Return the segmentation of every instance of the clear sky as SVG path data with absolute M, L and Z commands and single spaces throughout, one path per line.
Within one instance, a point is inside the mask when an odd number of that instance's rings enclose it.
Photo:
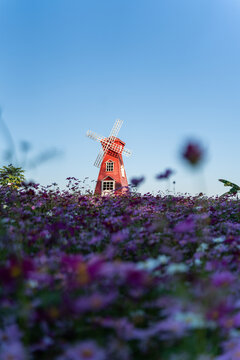
M 88 128 L 107 137 L 117 117 L 125 121 L 118 135 L 133 152 L 132 158 L 125 158 L 125 166 L 128 178 L 145 175 L 147 181 L 139 188 L 142 192 L 172 189 L 172 184 L 155 180 L 154 176 L 168 168 L 175 170 L 176 192 L 193 193 L 204 191 L 209 195 L 222 193 L 226 190 L 217 178 L 224 178 L 240 184 L 239 152 L 240 130 L 240 0 L 33 0 L 0 0 L 0 104 L 4 121 L 8 124 L 17 147 L 23 139 L 32 142 L 32 156 L 48 148 L 56 148 L 62 151 L 63 155 L 31 171 L 27 171 L 27 176 L 43 184 L 56 182 L 63 187 L 66 177 L 74 176 L 80 179 L 88 177 L 92 180 L 97 179 L 98 171 L 93 164 L 101 145 L 84 136 Z M 182 146 L 187 139 L 198 139 L 207 148 L 207 161 L 202 170 L 194 174 L 181 162 L 179 154 Z M 6 148 L 7 142 L 0 126 L 0 152 Z

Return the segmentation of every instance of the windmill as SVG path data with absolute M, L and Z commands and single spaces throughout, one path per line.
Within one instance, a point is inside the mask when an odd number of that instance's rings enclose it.
M 119 131 L 122 125 L 123 120 L 117 119 L 108 137 L 101 136 L 92 131 L 87 131 L 87 136 L 91 139 L 100 142 L 102 147 L 95 161 L 94 166 L 100 168 L 95 190 L 95 194 L 104 195 L 111 193 L 122 194 L 127 191 L 128 187 L 128 183 L 125 171 L 123 162 L 122 155 L 129 157 L 131 155 L 131 151 L 125 148 L 125 143 L 117 137 Z

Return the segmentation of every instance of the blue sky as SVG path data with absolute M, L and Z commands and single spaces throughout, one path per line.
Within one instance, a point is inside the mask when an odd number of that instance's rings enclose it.
M 4 121 L 8 124 L 17 147 L 23 139 L 32 142 L 32 156 L 48 148 L 60 149 L 63 155 L 35 169 L 27 172 L 27 176 L 43 184 L 57 183 L 64 187 L 66 177 L 74 176 L 80 179 L 88 177 L 92 180 L 97 179 L 98 171 L 93 164 L 101 145 L 84 136 L 89 128 L 103 135 L 108 135 L 116 118 L 124 120 L 119 136 L 133 152 L 132 157 L 124 160 L 128 178 L 145 175 L 147 179 L 140 189 L 142 192 L 172 189 L 171 182 L 176 180 L 176 192 L 196 194 L 199 190 L 211 195 L 224 193 L 225 189 L 217 179 L 223 177 L 240 184 L 239 151 L 240 121 L 240 41 L 240 0 L 50 0 L 0 0 L 0 104 Z M 207 160 L 203 169 L 192 173 L 180 159 L 181 148 L 188 139 L 198 139 L 207 150 Z M 153 177 L 167 168 L 173 168 L 176 172 L 170 183 L 158 181 Z M 0 152 L 8 145 L 0 127 Z

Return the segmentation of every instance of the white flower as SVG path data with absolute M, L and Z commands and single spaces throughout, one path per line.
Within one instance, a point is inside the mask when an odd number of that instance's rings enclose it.
M 190 312 L 180 312 L 176 313 L 175 318 L 175 320 L 183 324 L 188 325 L 186 326 L 192 329 L 203 328 L 207 326 L 208 324 L 207 322 L 204 318 L 202 314 L 198 313 Z
M 200 245 L 197 249 L 196 251 L 199 252 L 203 252 L 208 249 L 208 244 L 204 243 L 200 244 Z
M 27 283 L 27 284 L 30 288 L 34 288 L 33 289 L 38 287 L 38 282 L 36 280 L 30 279 Z
M 166 264 L 169 260 L 170 258 L 165 255 L 159 255 L 158 258 L 154 259 L 154 258 L 147 259 L 147 260 L 143 262 L 139 262 L 137 265 L 137 268 L 142 269 L 148 270 L 151 271 L 158 267 L 158 266 Z
M 216 243 L 220 243 L 224 242 L 225 238 L 224 236 L 219 236 L 221 237 L 214 238 L 212 241 Z
M 194 259 L 194 263 L 196 266 L 200 266 L 202 263 L 203 262 L 199 259 Z
M 182 263 L 173 263 L 169 265 L 167 269 L 167 273 L 170 275 L 172 275 L 176 273 L 183 273 L 187 272 L 188 268 L 188 266 L 186 264 Z

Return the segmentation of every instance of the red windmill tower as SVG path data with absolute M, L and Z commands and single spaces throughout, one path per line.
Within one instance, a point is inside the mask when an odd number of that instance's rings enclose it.
M 127 191 L 128 187 L 128 183 L 124 167 L 122 156 L 123 154 L 129 157 L 131 155 L 131 151 L 125 148 L 125 144 L 123 141 L 116 137 L 122 125 L 123 121 L 119 119 L 116 120 L 109 137 L 104 137 L 93 132 L 89 130 L 87 133 L 87 136 L 92 139 L 101 142 L 102 147 L 95 161 L 94 165 L 100 169 L 96 186 L 94 194 L 105 195 L 111 193 L 118 194 L 122 194 Z

